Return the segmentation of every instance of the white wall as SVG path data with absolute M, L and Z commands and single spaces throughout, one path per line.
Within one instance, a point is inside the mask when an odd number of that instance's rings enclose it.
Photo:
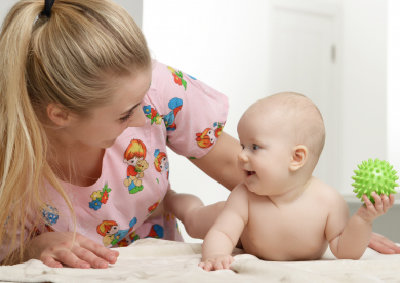
M 387 72 L 388 85 L 387 92 L 387 119 L 388 123 L 387 127 L 388 135 L 388 159 L 398 170 L 400 167 L 400 91 L 400 19 L 399 15 L 400 9 L 400 1 L 396 0 L 388 0 L 388 44 L 387 63 L 388 61 Z
M 112 0 L 123 7 L 128 11 L 135 21 L 136 24 L 140 27 L 142 27 L 143 17 L 143 0 Z
M 341 153 L 343 162 L 337 166 L 342 172 L 343 179 L 341 191 L 345 193 L 351 193 L 351 187 L 353 171 L 358 163 L 369 158 L 376 158 L 387 159 L 387 94 L 387 63 L 386 59 L 387 53 L 387 1 L 379 0 L 343 0 L 343 34 L 342 59 L 343 68 L 342 77 L 342 104 L 341 123 L 343 128 L 342 141 L 343 149 Z
M 12 6 L 14 4 L 19 1 L 15 0 L 9 0 L 7 1 L 1 1 L 0 4 L 0 17 L 1 23 L 2 23 L 7 13 Z

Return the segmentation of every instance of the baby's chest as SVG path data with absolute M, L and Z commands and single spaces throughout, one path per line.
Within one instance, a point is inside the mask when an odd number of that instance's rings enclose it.
M 306 199 L 302 201 L 298 201 L 284 205 L 277 206 L 269 200 L 264 200 L 261 198 L 254 198 L 249 201 L 249 213 L 248 226 L 252 229 L 257 229 L 261 231 L 265 230 L 270 231 L 276 231 L 292 233 L 293 231 L 297 231 L 302 228 L 315 232 L 317 230 L 324 229 L 327 220 L 328 210 L 323 204 L 319 204 L 313 200 L 310 201 Z
M 249 218 L 247 226 L 242 235 L 242 241 L 244 246 L 255 253 L 259 253 L 258 256 L 276 260 L 284 260 L 296 258 L 305 258 L 312 257 L 313 254 L 318 254 L 326 243 L 325 234 L 326 214 L 323 209 L 308 208 L 295 206 L 291 207 L 279 208 L 271 204 L 269 205 L 250 205 L 249 210 Z

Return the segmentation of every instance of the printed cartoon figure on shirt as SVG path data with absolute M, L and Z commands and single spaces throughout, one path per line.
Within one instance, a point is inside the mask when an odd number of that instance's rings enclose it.
M 101 208 L 103 204 L 106 204 L 109 198 L 109 193 L 111 192 L 111 188 L 108 187 L 108 183 L 107 185 L 106 183 L 102 190 L 95 191 L 91 193 L 90 197 L 91 201 L 89 203 L 89 208 L 94 209 L 92 210 L 97 210 Z
M 164 171 L 166 172 L 166 176 L 168 180 L 169 174 L 169 164 L 167 156 L 165 152 L 162 152 L 158 149 L 156 149 L 154 153 L 155 160 L 154 161 L 154 165 L 156 170 L 161 173 Z
M 177 85 L 182 86 L 183 86 L 186 91 L 187 87 L 187 83 L 185 79 L 184 81 L 183 75 L 183 72 L 179 71 L 180 70 L 175 70 L 175 69 L 169 66 L 167 68 L 171 71 L 174 81 Z
M 164 121 L 165 126 L 167 131 L 174 131 L 176 128 L 175 119 L 179 111 L 181 111 L 183 106 L 183 100 L 180 98 L 174 97 L 169 101 L 168 106 L 171 111 L 167 114 L 162 117 Z
M 156 224 L 152 226 L 149 232 L 149 233 L 146 238 L 163 238 L 164 236 L 164 228 L 161 226 L 157 224 Z
M 144 177 L 144 172 L 149 166 L 148 162 L 145 160 L 147 151 L 145 144 L 139 139 L 132 139 L 124 154 L 124 163 L 128 163 L 127 172 L 127 176 L 124 180 L 124 186 L 127 187 L 130 194 L 134 194 L 143 190 L 142 178 Z
M 143 107 L 143 110 L 145 114 L 145 116 L 151 120 L 151 124 L 152 126 L 154 122 L 156 125 L 160 125 L 162 120 L 162 118 L 159 114 L 156 109 L 152 108 L 151 105 L 147 105 Z
M 147 210 L 148 210 L 148 212 L 147 217 L 151 215 L 149 214 L 152 214 L 158 206 L 161 200 L 160 200 L 156 202 L 150 206 L 149 206 Z
M 196 139 L 197 143 L 200 148 L 208 148 L 212 146 L 220 135 L 221 135 L 224 125 L 223 123 L 215 122 L 212 128 L 205 128 L 202 132 L 198 133 L 196 133 Z
M 42 215 L 45 221 L 45 225 L 50 227 L 51 226 L 57 223 L 57 222 L 59 218 L 59 214 L 58 209 L 49 205 L 46 205 L 46 207 L 42 209 Z
M 133 217 L 129 223 L 129 229 L 124 230 L 120 230 L 118 225 L 116 221 L 112 220 L 103 220 L 103 222 L 96 227 L 96 232 L 102 236 L 103 236 L 103 243 L 105 247 L 113 246 L 125 238 L 126 235 L 131 232 L 133 228 L 137 221 L 136 217 Z

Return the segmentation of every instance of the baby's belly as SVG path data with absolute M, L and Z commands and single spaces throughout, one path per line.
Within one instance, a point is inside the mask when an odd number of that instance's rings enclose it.
M 310 233 L 310 231 L 301 231 L 292 232 L 279 230 L 281 231 L 256 232 L 244 231 L 241 237 L 241 242 L 246 253 L 252 254 L 262 259 L 269 260 L 278 260 L 282 261 L 297 260 L 308 260 L 319 259 L 324 253 L 328 244 L 324 236 L 319 233 Z

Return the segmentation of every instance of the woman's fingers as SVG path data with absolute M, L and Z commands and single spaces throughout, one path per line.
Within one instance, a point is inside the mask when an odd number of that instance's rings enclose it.
M 59 268 L 63 267 L 63 265 L 75 268 L 84 268 L 82 269 L 91 268 L 107 268 L 109 264 L 114 264 L 116 261 L 119 254 L 118 251 L 112 250 L 101 245 L 79 234 L 74 237 L 74 234 L 69 232 L 65 233 L 51 232 L 38 236 L 32 244 L 39 246 L 41 250 L 40 255 L 36 258 L 40 258 L 44 264 L 50 267 Z
M 63 268 L 63 266 L 61 262 L 55 260 L 52 256 L 46 255 L 44 256 L 42 256 L 40 260 L 47 266 L 53 268 Z
M 104 269 L 108 267 L 109 263 L 108 261 L 96 255 L 88 249 L 77 246 L 73 247 L 72 251 L 77 257 L 90 265 L 90 267 L 98 269 Z
M 393 254 L 395 253 L 394 249 L 388 246 L 383 243 L 379 242 L 375 242 L 371 241 L 369 244 L 369 247 L 374 250 L 380 253 L 385 254 Z
M 71 250 L 67 249 L 62 249 L 64 250 L 58 250 L 55 255 L 55 259 L 70 267 L 75 268 L 87 269 L 91 267 L 90 263 L 89 263 L 84 260 L 80 258 Z
M 400 247 L 395 244 L 394 242 L 387 238 L 381 235 L 376 233 L 372 233 L 371 238 L 369 243 L 369 247 L 380 253 L 385 254 L 391 254 L 395 253 L 399 254 L 400 252 Z
M 91 251 L 94 255 L 107 261 L 109 262 L 107 263 L 114 264 L 119 256 L 119 252 L 115 250 L 112 250 L 92 241 L 87 239 L 83 241 L 80 241 L 79 245 L 87 250 Z

